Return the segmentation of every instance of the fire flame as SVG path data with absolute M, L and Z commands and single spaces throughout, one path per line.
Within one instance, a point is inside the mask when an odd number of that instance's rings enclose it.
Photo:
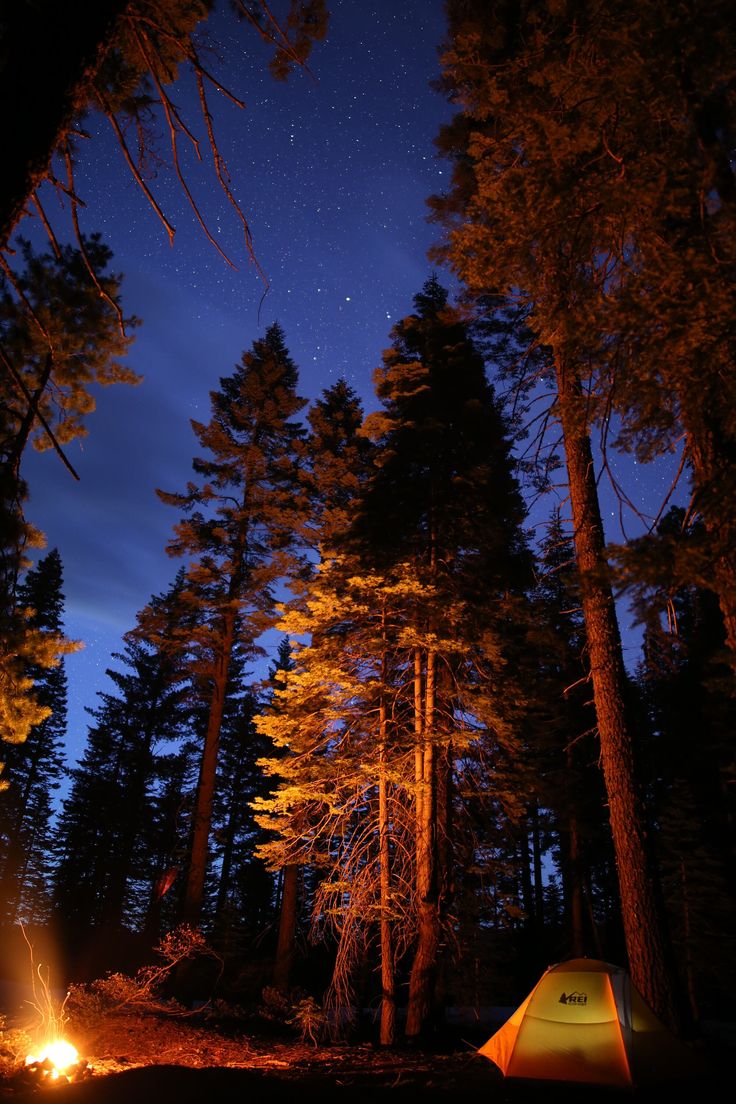
M 26 1065 L 41 1064 L 47 1062 L 51 1065 L 50 1076 L 54 1079 L 71 1067 L 77 1064 L 80 1060 L 78 1050 L 66 1040 L 58 1039 L 45 1045 L 37 1055 L 31 1054 L 26 1056 Z

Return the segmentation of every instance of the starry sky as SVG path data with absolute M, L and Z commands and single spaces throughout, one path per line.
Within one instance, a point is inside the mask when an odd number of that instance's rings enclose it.
M 279 320 L 300 373 L 300 393 L 310 400 L 342 375 L 370 407 L 374 404 L 370 379 L 395 321 L 411 311 L 413 297 L 432 270 L 425 254 L 439 232 L 426 221 L 426 197 L 445 188 L 449 167 L 436 156 L 433 140 L 452 108 L 429 84 L 438 74 L 438 49 L 444 34 L 442 0 L 329 0 L 330 31 L 309 60 L 309 73 L 295 71 L 284 85 L 267 72 L 268 49 L 221 4 L 208 23 L 204 63 L 246 106 L 241 110 L 213 90 L 210 96 L 220 151 L 229 167 L 234 192 L 248 218 L 258 261 L 269 281 L 269 291 L 247 257 L 240 224 L 218 187 L 211 167 L 183 158 L 184 172 L 214 237 L 238 267 L 227 266 L 197 225 L 173 173 L 163 163 L 151 166 L 147 181 L 177 232 L 173 246 L 127 170 L 106 120 L 90 116 L 85 124 L 91 138 L 80 147 L 76 186 L 87 205 L 81 217 L 84 231 L 100 230 L 114 253 L 113 269 L 123 273 L 123 309 L 142 318 L 128 361 L 144 378 L 140 386 L 100 389 L 88 437 L 67 447 L 81 482 L 74 482 L 51 451 L 23 461 L 30 490 L 28 517 L 46 533 L 48 548 L 58 547 L 64 564 L 68 636 L 84 641 L 84 650 L 66 660 L 69 685 L 69 758 L 80 756 L 87 730 L 85 707 L 94 706 L 96 691 L 112 689 L 105 672 L 140 607 L 170 584 L 176 568 L 164 549 L 177 513 L 159 502 L 154 489 L 182 490 L 198 449 L 188 420 L 209 418 L 209 394 L 271 322 Z M 193 82 L 184 76 L 171 95 L 208 152 Z M 618 509 L 610 502 L 605 511 L 614 520 Z M 168 139 L 159 119 L 161 150 Z M 450 274 L 439 272 L 440 280 L 452 288 Z

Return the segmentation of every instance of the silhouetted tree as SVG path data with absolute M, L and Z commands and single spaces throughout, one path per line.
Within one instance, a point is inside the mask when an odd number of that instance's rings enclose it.
M 59 816 L 55 841 L 54 902 L 59 918 L 69 931 L 103 925 L 111 929 L 141 925 L 158 872 L 156 856 L 151 854 L 155 817 L 153 803 L 162 781 L 156 753 L 180 741 L 191 719 L 183 673 L 171 656 L 129 635 L 123 651 L 114 655 L 124 668 L 106 670 L 115 687 L 116 693 L 99 692 L 100 706 L 89 711 L 94 720 L 81 761 L 71 770 L 72 787 Z M 167 592 L 150 600 L 162 621 L 171 618 L 182 583 L 181 574 Z
M 647 752 L 649 782 L 665 895 L 673 936 L 695 1020 L 721 1006 L 732 981 L 734 901 L 734 812 L 730 782 L 735 770 L 732 740 L 735 708 L 729 668 L 724 658 L 725 629 L 716 594 L 698 587 L 678 585 L 677 559 L 688 557 L 687 542 L 701 543 L 703 526 L 684 528 L 685 510 L 673 507 L 661 521 L 655 533 L 633 543 L 626 553 L 629 581 L 638 575 L 640 581 L 634 588 L 634 605 L 644 626 L 643 660 L 638 669 L 638 681 L 650 730 Z
M 39 921 L 46 916 L 48 909 L 48 879 L 54 793 L 59 787 L 64 771 L 64 746 L 67 718 L 67 683 L 64 663 L 62 658 L 55 666 L 45 667 L 28 662 L 24 674 L 32 682 L 34 700 L 47 716 L 31 728 L 25 741 L 8 747 L 5 777 L 9 787 L 0 800 L 0 909 L 5 920 Z M 64 603 L 61 556 L 54 548 L 25 575 L 18 593 L 18 607 L 28 611 L 27 623 L 34 631 L 59 637 L 63 630 Z

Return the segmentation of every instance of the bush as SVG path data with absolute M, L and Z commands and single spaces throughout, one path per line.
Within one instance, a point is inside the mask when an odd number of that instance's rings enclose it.
M 109 1012 L 127 1010 L 164 1012 L 171 1014 L 183 1014 L 186 1010 L 177 1000 L 163 996 L 162 990 L 174 969 L 185 960 L 203 956 L 218 957 L 206 943 L 200 931 L 182 925 L 165 936 L 154 950 L 164 960 L 162 964 L 141 967 L 133 977 L 122 973 L 113 973 L 89 983 L 72 984 L 65 1005 L 65 1012 L 76 1027 L 91 1027 L 103 1015 Z
M 260 1013 L 263 1018 L 299 1029 L 303 1041 L 310 1040 L 314 1045 L 323 1040 L 326 1034 L 327 1018 L 320 1004 L 310 995 L 298 988 L 287 993 L 272 987 L 265 987 L 262 994 L 263 1002 Z
M 24 1029 L 8 1027 L 4 1017 L 0 1016 L 0 1076 L 5 1077 L 11 1076 L 24 1066 L 26 1056 L 32 1050 L 32 1041 L 30 1036 Z

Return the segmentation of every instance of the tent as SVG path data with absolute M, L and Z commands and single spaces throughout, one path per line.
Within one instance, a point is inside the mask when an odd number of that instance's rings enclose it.
M 492 1060 L 507 1077 L 580 1082 L 626 1087 L 649 1081 L 668 1080 L 696 1073 L 694 1056 L 654 1015 L 630 981 L 627 971 L 602 961 L 580 958 L 550 966 L 523 1003 L 478 1052 Z

